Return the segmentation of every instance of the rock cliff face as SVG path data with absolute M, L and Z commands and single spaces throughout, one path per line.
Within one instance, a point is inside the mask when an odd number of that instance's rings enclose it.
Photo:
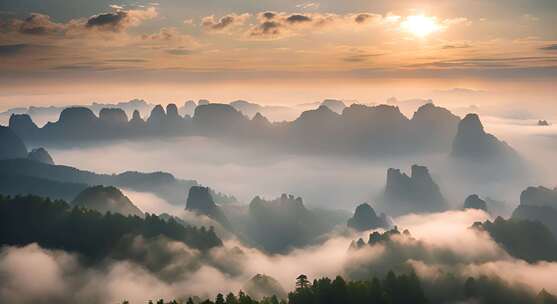
M 85 125 L 86 126 L 94 124 L 98 122 L 98 118 L 95 115 L 89 108 L 81 107 L 71 107 L 63 110 L 60 115 L 58 122 L 58 124 L 63 126 L 67 128 L 75 128 L 75 127 L 79 128 Z
M 98 132 L 96 131 L 100 125 L 99 120 L 89 108 L 81 107 L 71 107 L 63 110 L 60 115 L 59 120 L 53 123 L 49 121 L 41 130 L 42 136 L 41 140 L 53 140 L 57 141 L 70 140 L 84 140 L 102 137 L 106 133 Z
M 193 116 L 193 125 L 196 131 L 204 135 L 211 135 L 218 136 L 236 134 L 240 134 L 244 131 L 248 131 L 247 128 L 249 124 L 249 119 L 233 107 L 227 104 L 214 104 L 198 105 Z
M 363 231 L 380 228 L 389 228 L 390 224 L 388 219 L 383 212 L 379 217 L 373 208 L 369 204 L 365 203 L 358 206 L 355 211 L 354 216 L 347 221 L 347 226 L 354 229 L 358 231 Z
M 478 195 L 474 194 L 472 194 L 466 198 L 463 207 L 465 209 L 478 209 L 483 210 L 487 212 L 488 211 L 487 204 L 484 200 L 481 199 Z
M 412 127 L 416 135 L 415 139 L 420 141 L 423 145 L 425 151 L 438 151 L 449 152 L 454 138 L 457 133 L 457 130 L 460 118 L 444 108 L 436 106 L 432 103 L 428 103 L 418 108 L 411 120 Z
M 55 165 L 54 161 L 50 154 L 49 154 L 47 150 L 41 147 L 42 148 L 37 148 L 32 150 L 28 155 L 28 159 L 46 164 L 53 165 Z
M 178 109 L 176 105 L 172 103 L 171 103 L 167 105 L 166 110 L 167 119 L 172 120 L 180 120 L 183 118 L 179 115 L 178 110 Z
M 23 142 L 11 128 L 7 127 L 0 126 L 0 159 L 27 158 L 27 148 Z
M 138 110 L 134 110 L 133 115 L 132 113 L 132 118 L 129 122 L 130 127 L 134 130 L 139 130 L 144 127 L 145 127 L 146 123 L 142 118 L 140 113 Z
M 504 142 L 500 141 L 494 136 L 485 132 L 482 124 L 477 114 L 469 114 L 459 123 L 457 133 L 454 140 L 451 155 L 456 158 L 480 162 L 497 161 L 518 161 L 519 157 L 511 147 Z
M 186 210 L 192 211 L 206 216 L 213 219 L 219 223 L 224 227 L 230 229 L 231 225 L 223 212 L 217 204 L 214 201 L 211 195 L 210 191 L 208 187 L 192 186 L 189 191 L 186 203 Z
M 117 108 L 104 108 L 100 110 L 99 115 L 99 120 L 106 125 L 111 126 L 121 126 L 125 125 L 128 121 L 128 117 L 125 111 L 121 109 Z
M 147 121 L 148 125 L 153 128 L 161 128 L 166 119 L 166 114 L 162 106 L 158 105 L 153 108 L 149 117 Z
M 379 202 L 380 208 L 388 214 L 395 216 L 411 213 L 439 212 L 447 209 L 447 204 L 438 186 L 433 180 L 427 168 L 423 166 L 413 165 L 411 171 L 411 177 L 397 169 L 390 168 L 387 172 L 387 180 L 385 190 Z
M 104 214 L 105 212 L 118 213 L 125 215 L 130 215 L 142 217 L 144 216 L 143 212 L 138 208 L 117 188 L 110 186 L 107 187 L 103 186 L 94 186 L 86 189 L 79 194 L 72 203 L 73 205 L 99 211 Z
M 519 206 L 515 210 L 512 215 L 512 218 L 519 219 L 523 219 L 541 222 L 548 227 L 553 234 L 557 237 L 557 189 L 551 189 L 540 186 L 538 187 L 529 187 L 521 193 Z
M 38 126 L 32 121 L 31 117 L 27 114 L 11 114 L 9 122 L 9 127 L 21 138 L 25 140 L 27 139 L 31 139 L 35 138 L 38 134 L 39 130 Z

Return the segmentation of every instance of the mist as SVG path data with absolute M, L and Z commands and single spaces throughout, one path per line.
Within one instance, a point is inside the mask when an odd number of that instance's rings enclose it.
M 76 148 L 66 148 L 53 147 L 48 149 L 59 163 L 103 173 L 115 173 L 127 170 L 150 171 L 167 171 L 180 178 L 193 179 L 218 191 L 236 196 L 241 203 L 247 203 L 257 195 L 269 198 L 276 197 L 283 193 L 290 193 L 303 198 L 307 206 L 352 210 L 358 203 L 367 202 L 372 204 L 385 185 L 386 171 L 390 166 L 407 172 L 413 163 L 428 166 L 432 175 L 452 207 L 459 207 L 469 194 L 475 193 L 481 196 L 504 202 L 510 211 L 516 205 L 520 192 L 530 185 L 536 184 L 552 186 L 557 177 L 557 164 L 551 161 L 553 149 L 557 146 L 557 126 L 541 127 L 535 125 L 535 121 L 514 120 L 491 117 L 485 117 L 484 122 L 486 130 L 508 142 L 527 162 L 529 172 L 524 172 L 523 176 L 496 178 L 480 181 L 475 177 L 491 171 L 482 166 L 454 167 L 446 155 L 438 154 L 417 155 L 413 157 L 386 158 L 338 157 L 285 152 L 259 146 L 249 146 L 202 137 L 187 137 L 138 141 L 123 141 L 102 143 Z M 154 210 L 147 208 L 155 213 L 166 212 L 170 210 Z
M 367 234 L 337 233 L 331 234 L 326 242 L 319 245 L 295 250 L 285 255 L 269 255 L 248 247 L 233 239 L 226 241 L 224 246 L 212 249 L 207 255 L 179 243 L 163 238 L 147 240 L 137 236 L 123 249 L 128 259 L 121 261 L 106 260 L 95 266 L 82 264 L 78 256 L 64 251 L 43 249 L 34 244 L 23 247 L 3 247 L 0 254 L 0 277 L 3 283 L 0 289 L 0 299 L 7 302 L 32 303 L 45 303 L 55 301 L 66 303 L 88 301 L 104 303 L 116 303 L 127 299 L 135 303 L 144 302 L 149 299 L 183 299 L 190 296 L 213 297 L 219 292 L 224 293 L 239 291 L 249 279 L 259 272 L 276 278 L 286 290 L 293 290 L 296 276 L 303 273 L 311 279 L 329 276 L 343 275 L 349 278 L 377 274 L 388 269 L 414 269 L 426 284 L 436 281 L 448 272 L 460 277 L 486 275 L 504 280 L 510 285 L 527 286 L 534 294 L 543 288 L 551 292 L 557 291 L 557 283 L 549 278 L 557 268 L 557 263 L 544 262 L 531 264 L 510 257 L 486 234 L 469 228 L 474 222 L 488 219 L 489 215 L 481 211 L 467 210 L 424 215 L 407 215 L 394 220 L 401 229 L 408 229 L 412 235 L 410 239 L 402 237 L 393 239 L 392 245 L 377 245 L 355 251 L 348 250 L 351 240 Z

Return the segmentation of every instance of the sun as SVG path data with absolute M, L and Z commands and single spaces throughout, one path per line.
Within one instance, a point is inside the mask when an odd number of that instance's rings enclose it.
M 418 37 L 422 38 L 440 30 L 441 26 L 437 22 L 435 17 L 429 17 L 422 15 L 412 15 L 414 16 L 409 16 L 405 18 L 405 19 L 401 24 L 402 29 Z

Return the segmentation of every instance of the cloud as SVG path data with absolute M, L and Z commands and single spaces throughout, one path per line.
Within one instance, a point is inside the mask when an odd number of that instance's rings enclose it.
M 250 16 L 247 12 L 241 15 L 233 14 L 226 15 L 217 20 L 214 15 L 202 18 L 201 24 L 204 29 L 208 31 L 217 32 L 223 32 L 243 25 L 247 21 Z
M 130 10 L 126 11 L 122 10 L 117 10 L 114 12 L 95 15 L 89 18 L 85 24 L 87 28 L 111 31 L 116 32 L 124 30 L 130 27 L 136 26 L 146 20 L 152 19 L 158 16 L 158 13 L 155 7 L 150 7 L 144 10 Z
M 317 29 L 322 28 L 327 25 L 332 24 L 339 19 L 339 16 L 335 14 L 323 14 L 315 13 L 301 14 L 297 13 L 289 14 L 281 12 L 272 12 L 268 11 L 257 14 L 257 24 L 251 27 L 245 36 L 249 38 L 262 39 L 278 39 L 283 38 L 297 34 L 301 31 L 313 28 Z
M 51 21 L 50 16 L 38 13 L 31 13 L 28 17 L 22 20 L 18 19 L 12 19 L 10 26 L 12 31 L 18 32 L 22 34 L 35 35 L 43 35 L 56 34 L 63 33 L 67 25 Z
M 294 14 L 289 16 L 285 19 L 287 23 L 293 24 L 296 23 L 310 22 L 312 21 L 311 17 L 305 15 L 299 14 Z
M 540 50 L 551 51 L 557 51 L 557 44 L 551 44 L 553 45 L 548 45 L 540 48 Z
M 88 18 L 71 19 L 65 23 L 59 23 L 52 21 L 50 16 L 38 13 L 31 13 L 26 19 L 19 19 L 15 18 L 3 24 L 6 34 L 17 34 L 33 36 L 49 36 L 61 38 L 67 37 L 70 38 L 82 37 L 90 30 L 117 32 L 123 31 L 131 27 L 137 26 L 146 20 L 155 18 L 158 14 L 157 10 L 153 6 L 145 9 L 125 10 L 118 9 L 113 12 L 104 13 L 92 16 Z
M 320 3 L 314 2 L 306 2 L 296 5 L 296 8 L 303 9 L 318 9 L 320 7 Z
M 120 5 L 112 4 L 113 5 L 109 5 L 109 7 L 115 10 L 123 10 L 124 8 L 124 7 Z
M 359 13 L 361 14 L 357 14 L 354 18 L 354 21 L 359 24 L 365 23 L 369 21 L 370 20 L 376 19 L 380 19 L 381 17 L 380 15 L 368 13 Z
M 161 297 L 180 300 L 190 296 L 213 297 L 218 293 L 237 292 L 254 274 L 261 273 L 274 277 L 288 290 L 293 290 L 296 276 L 303 272 L 311 279 L 341 275 L 350 278 L 368 279 L 374 274 L 380 274 L 392 269 L 399 271 L 414 269 L 427 286 L 448 275 L 460 280 L 473 276 L 487 275 L 514 284 L 523 284 L 531 288 L 535 293 L 544 288 L 553 293 L 557 293 L 557 283 L 551 279 L 557 268 L 557 263 L 530 264 L 514 259 L 507 254 L 484 232 L 469 228 L 473 222 L 488 219 L 488 214 L 477 210 L 467 210 L 421 215 L 410 215 L 394 219 L 400 228 L 409 228 L 412 236 L 393 237 L 391 242 L 369 246 L 356 251 L 348 250 L 350 242 L 357 236 L 349 234 L 332 234 L 321 244 L 296 250 L 284 255 L 268 255 L 232 239 L 225 242 L 225 246 L 202 253 L 181 243 L 161 237 L 147 239 L 140 237 L 126 238 L 114 249 L 111 258 L 96 264 L 81 265 L 76 255 L 57 250 L 46 250 L 34 244 L 22 247 L 5 247 L 0 250 L 0 277 L 4 281 L 0 286 L 0 301 L 9 303 L 35 301 L 65 303 L 87 302 L 106 303 L 118 303 L 126 300 L 137 303 Z
M 553 56 L 526 56 L 524 57 L 504 57 L 482 58 L 463 58 L 459 59 L 443 60 L 431 62 L 408 65 L 407 67 L 421 68 L 425 67 L 446 68 L 456 67 L 469 68 L 496 68 L 519 67 L 526 65 L 550 65 L 557 60 L 557 57 Z
M 371 58 L 381 56 L 384 54 L 356 54 L 354 55 L 350 55 L 342 58 L 343 61 L 350 62 L 363 62 L 367 61 Z
M 22 44 L 12 44 L 0 45 L 0 56 L 5 56 L 14 55 L 19 53 L 28 47 L 28 45 L 26 44 L 20 43 Z
M 469 48 L 472 46 L 468 44 L 448 44 L 443 46 L 442 45 L 442 49 L 462 49 Z
M 173 55 L 181 56 L 190 55 L 193 53 L 191 50 L 185 49 L 175 48 L 177 49 L 170 49 L 166 50 L 167 53 Z
M 127 15 L 127 13 L 123 11 L 119 11 L 114 13 L 106 13 L 93 16 L 89 18 L 86 24 L 86 27 L 100 27 L 113 30 L 115 31 L 120 29 L 120 26 L 122 22 Z

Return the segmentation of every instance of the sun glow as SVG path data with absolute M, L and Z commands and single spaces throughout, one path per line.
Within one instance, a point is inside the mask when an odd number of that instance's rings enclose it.
M 404 21 L 401 24 L 402 29 L 418 37 L 425 37 L 432 33 L 439 31 L 441 27 L 438 23 L 435 17 L 429 17 L 422 15 L 415 15 L 406 17 Z

